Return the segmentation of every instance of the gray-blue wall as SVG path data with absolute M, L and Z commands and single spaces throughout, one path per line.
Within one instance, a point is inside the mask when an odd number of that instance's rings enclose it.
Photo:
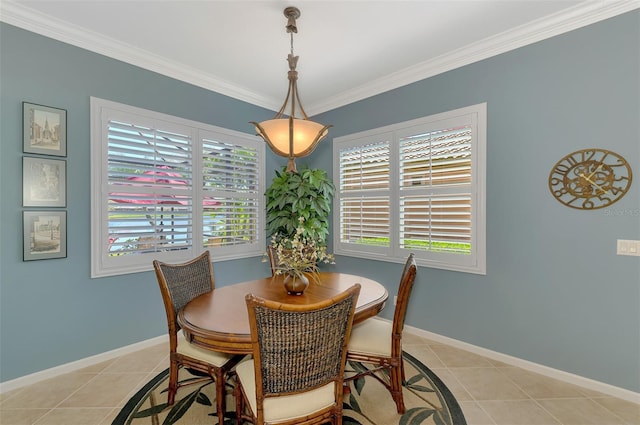
M 126 104 L 249 133 L 253 130 L 248 121 L 271 118 L 273 112 L 50 39 L 1 23 L 0 28 L 1 127 L 0 140 L 1 239 L 0 246 L 0 382 L 158 336 L 166 333 L 166 318 L 155 275 L 151 272 L 90 280 L 90 95 Z M 22 262 L 22 256 L 22 141 L 22 101 L 66 109 L 68 134 L 67 159 L 67 259 Z M 270 274 L 269 267 L 257 258 L 215 264 L 217 286 Z M 275 167 L 276 159 L 270 155 L 268 166 Z
M 397 89 L 317 116 L 319 122 L 334 124 L 330 138 L 482 102 L 488 105 L 487 225 L 487 276 L 481 276 L 420 267 L 408 314 L 407 324 L 455 339 L 630 390 L 640 392 L 640 258 L 615 255 L 616 239 L 640 239 L 640 28 L 640 13 L 635 11 Z M 271 112 L 2 24 L 0 74 L 2 95 L 0 245 L 0 380 L 3 381 L 164 334 L 166 325 L 155 278 L 151 273 L 89 280 L 89 96 L 95 96 L 251 133 L 247 121 L 271 117 Z M 21 220 L 21 101 L 63 108 L 68 110 L 68 258 L 22 263 Z M 589 146 L 610 149 L 627 157 L 637 178 L 628 194 L 608 210 L 573 211 L 554 200 L 547 188 L 549 170 L 563 155 Z M 396 292 L 401 265 L 338 257 L 338 270 L 366 275 L 388 283 L 389 292 Z M 217 284 L 223 285 L 269 273 L 267 267 L 257 258 L 215 264 Z M 306 162 L 331 172 L 331 144 L 325 141 Z M 284 161 L 269 156 L 269 170 Z M 383 314 L 390 317 L 390 306 Z

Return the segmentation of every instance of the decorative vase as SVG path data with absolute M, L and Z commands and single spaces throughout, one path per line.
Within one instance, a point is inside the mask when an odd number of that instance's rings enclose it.
M 301 295 L 308 286 L 309 284 L 309 280 L 307 276 L 303 274 L 299 276 L 292 274 L 286 274 L 283 280 L 284 286 L 287 291 L 288 295 Z

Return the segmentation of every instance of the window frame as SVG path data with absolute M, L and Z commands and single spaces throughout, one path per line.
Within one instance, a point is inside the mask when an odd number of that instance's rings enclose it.
M 156 259 L 168 262 L 188 261 L 208 248 L 214 261 L 219 261 L 259 256 L 263 254 L 265 242 L 264 212 L 265 152 L 264 142 L 256 136 L 236 131 L 94 97 L 90 97 L 91 123 L 91 267 L 91 278 L 97 278 L 152 270 L 152 261 Z M 127 122 L 136 125 L 144 125 L 149 122 L 161 122 L 161 130 L 177 128 L 191 136 L 192 188 L 185 191 L 191 202 L 192 223 L 190 227 L 191 244 L 184 249 L 169 251 L 142 252 L 138 255 L 110 256 L 108 236 L 109 205 L 108 146 L 109 142 L 108 134 L 109 120 L 123 116 Z M 203 246 L 204 234 L 204 221 L 202 208 L 195 207 L 202 204 L 203 191 L 203 155 L 202 151 L 203 139 L 216 138 L 222 142 L 248 147 L 256 151 L 256 187 L 255 191 L 256 213 L 255 234 L 251 243 L 227 246 Z
M 336 192 L 333 202 L 333 221 L 334 225 L 333 250 L 334 254 L 376 260 L 403 263 L 411 251 L 415 254 L 416 261 L 419 265 L 433 268 L 486 275 L 486 158 L 487 140 L 486 136 L 487 120 L 486 102 L 449 111 L 335 138 L 333 142 L 333 174 L 336 181 Z M 449 125 L 453 123 L 471 123 L 472 136 L 471 149 L 471 182 L 469 186 L 471 197 L 471 254 L 458 254 L 400 248 L 400 200 L 403 196 L 400 184 L 400 141 L 403 137 L 424 129 L 432 129 L 445 122 Z M 384 141 L 389 141 L 389 242 L 389 246 L 365 245 L 341 241 L 341 201 L 345 197 L 341 187 L 341 177 L 340 158 L 342 150 Z M 369 191 L 372 196 L 385 191 Z M 456 188 L 450 192 L 456 194 Z M 369 195 L 362 195 L 365 200 Z

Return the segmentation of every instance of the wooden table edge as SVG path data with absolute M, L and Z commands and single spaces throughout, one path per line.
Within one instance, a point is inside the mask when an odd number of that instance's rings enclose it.
M 250 334 L 238 334 L 222 332 L 218 332 L 210 329 L 204 329 L 191 323 L 186 327 L 184 323 L 188 323 L 184 317 L 184 308 L 178 312 L 178 323 L 185 335 L 186 339 L 193 344 L 203 348 L 231 354 L 250 354 L 252 350 L 250 338 Z M 373 282 L 381 287 L 385 291 L 380 297 L 366 304 L 357 307 L 354 316 L 354 324 L 360 323 L 367 319 L 377 316 L 384 308 L 389 295 L 384 285 L 370 278 L 342 273 L 333 273 L 336 274 L 345 275 L 357 278 L 356 280 L 365 280 Z M 255 282 L 270 279 L 270 278 L 259 279 Z M 235 285 L 244 284 L 248 282 L 242 282 Z

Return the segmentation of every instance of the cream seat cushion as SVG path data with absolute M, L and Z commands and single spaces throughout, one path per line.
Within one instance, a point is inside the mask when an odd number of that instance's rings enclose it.
M 330 406 L 335 403 L 334 382 L 330 383 L 316 389 L 300 394 L 265 398 L 263 406 L 265 419 L 266 422 L 277 422 L 305 416 L 309 414 Z M 237 377 L 241 383 L 252 412 L 257 412 L 255 372 L 254 371 L 254 359 L 245 359 L 237 365 L 236 370 Z
M 232 356 L 228 354 L 218 352 L 199 347 L 188 342 L 184 335 L 180 330 L 177 334 L 177 353 L 196 359 L 200 360 L 219 367 L 223 366 Z
M 352 353 L 370 354 L 389 357 L 391 354 L 391 345 L 392 323 L 376 318 L 372 318 L 353 326 L 347 350 Z

